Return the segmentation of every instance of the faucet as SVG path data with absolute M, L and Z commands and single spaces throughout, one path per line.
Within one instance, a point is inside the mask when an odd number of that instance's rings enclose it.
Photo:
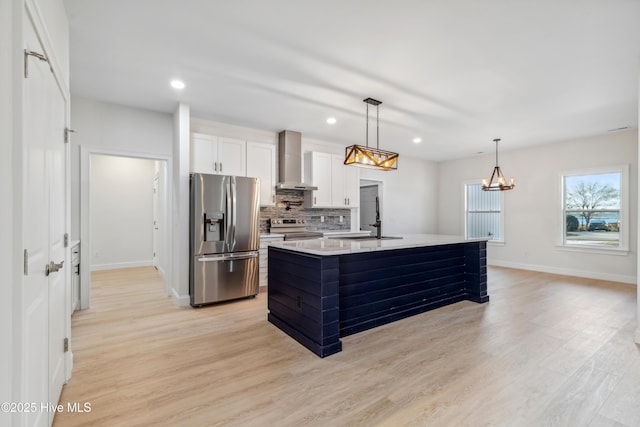
M 376 239 L 381 239 L 382 235 L 381 230 L 382 224 L 380 219 L 379 202 L 379 198 L 380 197 L 376 196 L 376 219 L 374 224 L 370 224 L 370 226 L 377 228 L 376 233 Z

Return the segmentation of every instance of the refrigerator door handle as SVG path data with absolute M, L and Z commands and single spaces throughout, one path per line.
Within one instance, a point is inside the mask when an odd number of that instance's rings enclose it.
M 258 252 L 247 252 L 243 253 L 233 254 L 228 254 L 213 256 L 203 256 L 195 259 L 200 262 L 210 262 L 229 261 L 256 258 L 260 255 Z
M 231 236 L 229 243 L 231 251 L 235 248 L 236 242 L 236 237 L 237 215 L 237 185 L 235 177 L 230 177 L 231 186 L 231 197 L 232 205 L 231 212 L 232 216 L 231 223 Z
M 235 219 L 233 213 L 234 208 L 233 204 L 232 189 L 231 177 L 227 177 L 226 188 L 226 198 L 225 215 L 227 219 L 226 223 L 225 236 L 224 240 L 225 240 L 226 251 L 233 251 L 232 238 L 232 231 L 235 227 Z

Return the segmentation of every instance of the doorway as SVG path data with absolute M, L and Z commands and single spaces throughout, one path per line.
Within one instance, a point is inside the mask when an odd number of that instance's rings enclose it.
M 367 180 L 360 180 L 360 230 L 365 231 L 371 231 L 372 234 L 376 234 L 377 229 L 370 224 L 375 224 L 376 218 L 376 197 L 379 197 L 380 211 L 382 217 L 382 203 L 381 190 L 382 182 Z
M 169 296 L 170 258 L 166 252 L 170 246 L 170 212 L 167 200 L 171 200 L 169 187 L 170 159 L 152 155 L 148 156 L 81 147 L 81 259 L 87 260 L 81 263 L 81 309 L 90 308 L 91 280 L 91 271 L 148 266 L 155 266 L 164 279 L 165 293 Z

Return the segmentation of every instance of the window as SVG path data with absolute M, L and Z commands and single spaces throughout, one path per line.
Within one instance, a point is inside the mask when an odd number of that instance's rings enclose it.
M 626 207 L 627 203 L 627 166 L 581 173 L 564 174 L 562 178 L 563 198 L 563 246 L 586 249 L 626 249 L 627 245 L 628 228 Z
M 491 241 L 503 241 L 503 196 L 502 192 L 494 191 L 483 191 L 480 183 L 465 183 L 465 238 L 487 238 Z

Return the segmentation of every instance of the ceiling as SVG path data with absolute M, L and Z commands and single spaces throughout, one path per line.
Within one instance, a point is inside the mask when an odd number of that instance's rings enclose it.
M 467 157 L 494 150 L 493 139 L 501 136 L 501 151 L 604 133 L 623 127 L 637 128 L 640 51 L 640 0 L 398 0 L 394 1 L 334 0 L 311 1 L 259 0 L 64 0 L 71 27 L 71 90 L 74 95 L 163 112 L 173 113 L 179 100 L 189 105 L 193 117 L 277 132 L 284 129 L 300 131 L 306 137 L 344 145 L 365 143 L 365 97 L 380 99 L 380 148 L 435 161 Z M 179 92 L 168 85 L 176 77 L 186 82 L 186 88 Z M 371 128 L 369 143 L 375 145 L 375 128 Z M 337 123 L 329 126 L 327 117 L 336 117 Z M 418 144 L 411 142 L 417 136 L 423 140 Z

